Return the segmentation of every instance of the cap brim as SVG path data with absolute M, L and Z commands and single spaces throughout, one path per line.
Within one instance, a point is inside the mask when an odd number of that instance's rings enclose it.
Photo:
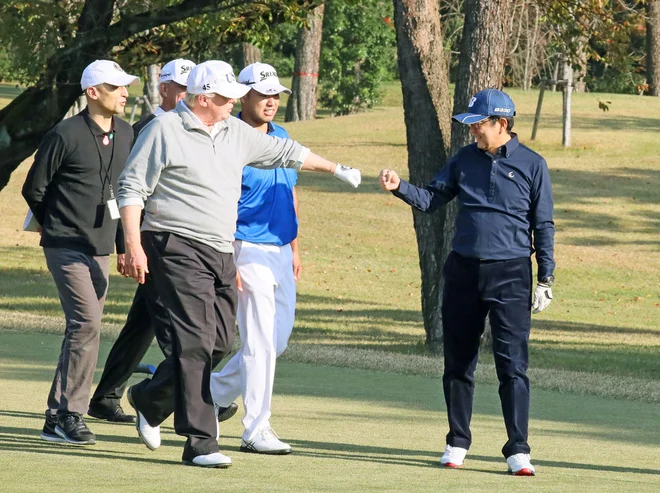
M 116 86 L 129 86 L 138 84 L 140 81 L 139 77 L 123 73 L 121 73 L 108 78 L 105 82 L 106 83 Z
M 291 90 L 280 84 L 275 84 L 257 83 L 250 86 L 249 87 L 263 95 L 270 95 L 279 94 L 283 92 L 287 94 L 291 94 Z
M 464 113 L 455 115 L 451 118 L 460 123 L 469 125 L 474 124 L 489 118 L 487 115 L 483 115 L 470 113 Z
M 179 85 L 185 87 L 187 87 L 187 77 L 171 78 L 173 77 L 167 77 L 163 79 L 159 79 L 159 83 L 163 83 L 174 82 Z
M 237 82 L 225 83 L 214 91 L 222 96 L 228 98 L 234 99 L 238 99 L 246 95 L 250 91 L 250 87 L 244 85 Z

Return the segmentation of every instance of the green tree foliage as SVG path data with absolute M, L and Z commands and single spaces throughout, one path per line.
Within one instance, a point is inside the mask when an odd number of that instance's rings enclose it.
M 111 55 L 127 70 L 138 70 L 145 65 L 164 62 L 176 56 L 186 57 L 196 61 L 217 57 L 226 53 L 223 48 L 239 41 L 248 41 L 260 46 L 271 42 L 271 31 L 273 27 L 285 22 L 300 26 L 307 14 L 307 9 L 316 5 L 315 0 L 244 0 L 228 3 L 224 6 L 208 9 L 206 13 L 150 28 L 127 37 L 115 46 Z M 60 50 L 70 45 L 76 38 L 77 22 L 85 3 L 83 0 L 32 0 L 12 3 L 8 6 L 0 7 L 0 42 L 6 55 L 0 64 L 0 79 L 15 81 L 25 85 L 36 83 L 45 71 L 48 60 Z M 123 18 L 142 15 L 146 12 L 178 7 L 192 1 L 170 0 L 150 0 L 137 2 L 128 0 L 117 0 L 110 13 L 113 24 Z
M 646 50 L 645 38 L 646 34 L 646 26 L 643 6 L 638 2 L 632 2 L 626 7 L 620 4 L 611 13 L 612 24 L 600 35 L 593 35 L 590 41 L 590 55 L 589 68 L 586 81 L 590 89 L 595 92 L 630 93 L 639 93 L 646 90 L 646 66 L 645 62 Z
M 392 2 L 377 0 L 331 0 L 326 4 L 323 28 L 323 34 L 320 67 L 320 102 L 334 114 L 343 115 L 370 108 L 380 100 L 381 95 L 379 89 L 381 82 L 394 74 L 396 62 L 396 37 L 392 22 L 393 8 Z
M 643 90 L 645 75 L 645 37 L 644 8 L 645 0 L 555 0 L 550 2 L 541 2 L 546 14 L 546 24 L 552 27 L 555 33 L 553 46 L 555 50 L 569 57 L 576 69 L 586 63 L 588 68 L 586 80 L 588 87 L 591 91 L 633 93 Z

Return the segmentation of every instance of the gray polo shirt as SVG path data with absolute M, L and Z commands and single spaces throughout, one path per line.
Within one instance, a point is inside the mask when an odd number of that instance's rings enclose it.
M 125 169 L 119 178 L 117 195 L 120 208 L 130 205 L 144 207 L 143 231 L 158 231 L 171 232 L 201 242 L 221 252 L 231 253 L 237 217 L 237 204 L 241 194 L 242 169 L 247 164 L 261 168 L 291 167 L 299 170 L 310 151 L 294 141 L 272 137 L 256 130 L 235 117 L 217 123 L 211 135 L 181 100 L 174 110 L 158 116 L 141 132 L 128 159 Z

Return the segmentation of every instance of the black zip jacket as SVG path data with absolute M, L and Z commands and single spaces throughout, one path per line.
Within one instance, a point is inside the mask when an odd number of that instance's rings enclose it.
M 116 193 L 117 179 L 124 167 L 133 142 L 133 130 L 127 122 L 115 116 L 111 131 L 106 133 L 92 120 L 87 109 L 61 122 L 45 135 L 41 142 L 21 192 L 42 228 L 41 247 L 67 248 L 91 255 L 110 255 L 117 239 L 117 253 L 125 253 L 120 221 L 111 219 L 107 204 L 111 197 L 111 189 Z

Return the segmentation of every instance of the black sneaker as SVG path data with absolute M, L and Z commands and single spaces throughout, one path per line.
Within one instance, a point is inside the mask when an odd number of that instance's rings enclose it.
M 235 415 L 238 409 L 237 403 L 232 402 L 229 406 L 223 407 L 215 405 L 216 418 L 218 422 L 223 422 L 229 419 Z
M 90 445 L 95 444 L 95 436 L 86 425 L 83 416 L 77 413 L 68 413 L 62 418 L 58 418 L 55 432 L 68 443 L 79 445 Z
M 115 410 L 110 410 L 106 408 L 94 407 L 90 405 L 87 414 L 95 418 L 115 423 L 136 423 L 136 416 L 126 414 L 120 405 L 113 409 Z
M 55 432 L 55 428 L 57 424 L 57 417 L 52 415 L 48 409 L 45 413 L 45 423 L 42 430 L 40 437 L 42 439 L 51 442 L 63 442 L 66 441 Z

